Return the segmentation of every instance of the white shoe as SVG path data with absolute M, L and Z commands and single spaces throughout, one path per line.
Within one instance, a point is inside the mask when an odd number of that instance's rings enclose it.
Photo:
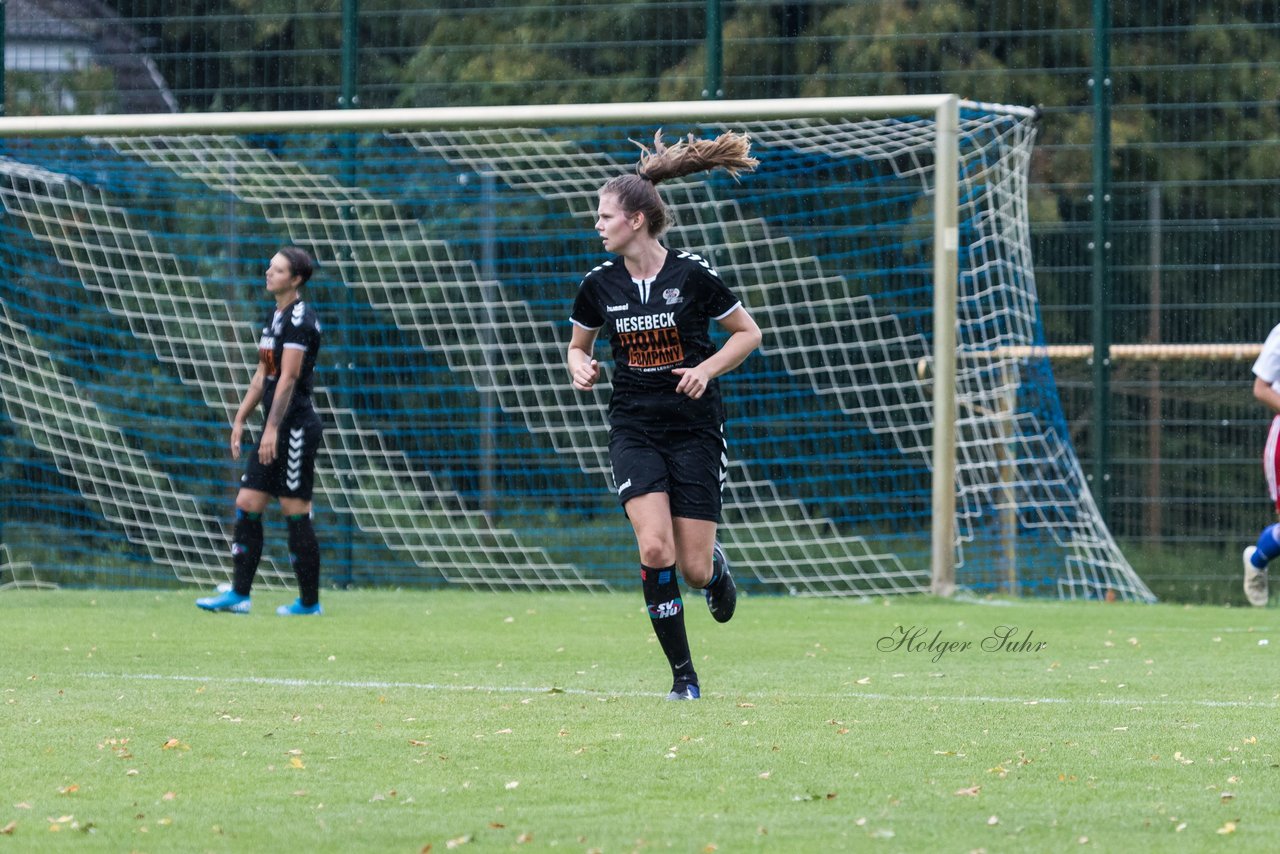
M 1243 559 L 1244 575 L 1243 586 L 1246 597 L 1250 604 L 1256 607 L 1266 607 L 1269 599 L 1268 584 L 1268 575 L 1266 570 L 1260 570 L 1254 566 L 1251 559 L 1256 550 L 1256 546 L 1248 546 L 1243 553 Z

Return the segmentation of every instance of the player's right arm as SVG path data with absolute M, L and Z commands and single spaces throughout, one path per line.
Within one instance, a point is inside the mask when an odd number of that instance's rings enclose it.
M 592 353 L 599 330 L 586 328 L 573 323 L 573 331 L 567 354 L 568 368 L 574 388 L 580 391 L 590 391 L 599 378 L 600 372 L 598 361 L 592 357 Z
M 260 361 L 242 401 L 233 420 L 230 442 L 231 455 L 234 460 L 238 460 L 240 456 L 243 431 L 246 421 L 263 398 L 263 389 L 266 373 L 266 368 L 264 363 Z
M 1253 393 L 1254 397 L 1268 407 L 1275 413 L 1280 414 L 1280 393 L 1273 388 L 1271 383 L 1260 377 L 1255 377 L 1253 388 Z
M 1275 413 L 1280 413 L 1280 393 L 1275 387 L 1277 379 L 1280 379 L 1280 325 L 1276 325 L 1270 332 L 1252 369 L 1255 379 L 1253 386 L 1253 394 L 1256 399 L 1265 405 Z

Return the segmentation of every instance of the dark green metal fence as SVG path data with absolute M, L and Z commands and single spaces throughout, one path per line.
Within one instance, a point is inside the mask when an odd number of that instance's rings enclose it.
M 1280 214 L 1280 2 L 1168 0 L 1108 6 L 1087 0 L 962 0 L 935 3 L 730 0 L 675 2 L 465 2 L 412 4 L 399 0 L 256 0 L 127 0 L 48 3 L 8 0 L 6 106 L 9 113 L 255 110 L 890 94 L 953 91 L 980 100 L 1038 105 L 1044 111 L 1031 188 L 1035 254 L 1048 343 L 1259 341 L 1280 317 L 1280 248 L 1273 236 Z M 1271 516 L 1257 461 L 1269 416 L 1251 397 L 1250 361 L 1124 362 L 1105 366 L 1060 359 L 1055 364 L 1075 443 L 1096 492 L 1108 500 L 1107 520 L 1160 592 L 1161 547 L 1201 548 L 1206 579 L 1235 568 L 1232 556 Z M 1109 65 L 1109 110 L 1100 112 L 1094 71 Z M 1106 311 L 1098 313 L 1099 239 L 1105 247 Z M 1096 121 L 1110 112 L 1109 134 L 1097 134 Z M 1110 207 L 1101 223 L 1096 217 L 1100 200 Z

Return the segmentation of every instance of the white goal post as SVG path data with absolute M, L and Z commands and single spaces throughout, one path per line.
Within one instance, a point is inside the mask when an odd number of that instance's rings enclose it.
M 261 113 L 62 116 L 0 119 L 0 193 L 10 225 L 30 246 L 5 260 L 14 269 L 51 246 L 63 275 L 79 282 L 103 325 L 116 323 L 223 424 L 242 381 L 246 344 L 233 329 L 257 319 L 227 283 L 259 261 L 250 252 L 284 239 L 313 247 L 333 290 L 317 296 L 338 328 L 343 305 L 388 344 L 375 354 L 344 332 L 340 366 L 325 374 L 336 425 L 322 497 L 349 521 L 351 539 L 405 559 L 417 579 L 490 588 L 606 587 L 620 580 L 547 532 L 559 526 L 523 517 L 536 502 L 540 520 L 557 518 L 556 500 L 582 503 L 574 477 L 605 474 L 601 397 L 578 401 L 564 392 L 554 305 L 568 306 L 576 279 L 593 263 L 584 244 L 545 273 L 548 232 L 582 230 L 602 179 L 628 167 L 640 129 L 685 133 L 730 127 L 749 133 L 763 168 L 738 184 L 713 178 L 663 188 L 677 218 L 671 241 L 708 256 L 766 327 L 762 355 L 726 391 L 748 414 L 730 427 L 754 434 L 727 498 L 726 539 L 762 590 L 809 595 L 858 595 L 966 588 L 1093 598 L 1152 599 L 1099 519 L 1062 425 L 1036 306 L 1025 197 L 1034 110 L 966 101 L 945 95 Z M 86 412 L 62 402 L 84 366 L 61 363 L 31 295 L 0 291 L 6 371 L 50 373 L 43 387 L 6 383 L 4 412 L 24 448 L 49 457 L 103 521 L 185 581 L 223 578 L 202 552 L 216 541 L 217 501 L 171 477 L 145 513 L 124 505 L 102 481 L 154 482 L 166 472 L 159 453 L 129 457 L 85 441 L 70 450 L 58 435 L 90 421 L 96 434 L 117 429 L 108 412 Z M 440 370 L 462 389 L 413 387 L 414 397 L 459 396 L 435 437 L 472 432 L 488 437 L 444 463 L 382 407 L 361 410 L 360 352 L 393 367 L 395 347 L 410 348 L 403 371 Z M 549 461 L 523 485 L 493 485 L 505 453 L 576 462 L 568 474 Z M 190 560 L 149 533 L 178 495 L 191 498 L 190 516 L 159 539 L 189 542 Z M 171 254 L 154 248 L 202 222 L 208 233 Z M 814 415 L 793 401 L 789 423 L 768 407 L 811 394 Z M 571 521 L 595 532 L 600 508 L 592 505 Z M 195 330 L 199 318 L 210 338 L 185 342 L 173 329 Z M 448 199 L 427 198 L 429 181 L 452 184 Z M 927 530 L 927 561 L 909 544 Z M 39 145 L 39 140 L 66 140 L 69 154 Z M 156 275 L 181 283 L 182 295 L 169 294 Z M 854 487 L 841 484 L 869 468 L 876 473 Z M 799 434 L 819 424 L 828 444 Z M 55 274 L 35 261 L 27 280 Z M 523 430 L 508 449 L 492 437 Z M 192 325 L 166 323 L 189 309 Z M 175 218 L 200 207 L 191 227 Z M 928 499 L 913 485 L 927 472 Z M 531 286 L 558 279 L 554 294 Z M 235 213 L 214 221 L 218 204 Z

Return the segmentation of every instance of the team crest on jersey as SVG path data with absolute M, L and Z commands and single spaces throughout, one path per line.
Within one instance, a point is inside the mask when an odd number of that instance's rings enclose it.
M 662 295 L 667 305 L 672 305 L 680 303 L 684 300 L 683 299 L 678 288 L 669 288 L 664 291 Z

